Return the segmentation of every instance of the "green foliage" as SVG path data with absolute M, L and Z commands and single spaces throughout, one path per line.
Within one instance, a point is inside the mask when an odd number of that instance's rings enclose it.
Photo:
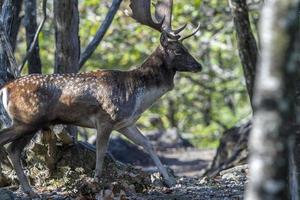
M 170 127 L 170 101 L 175 102 L 172 106 L 174 111 L 173 115 L 178 127 L 185 136 L 191 138 L 196 145 L 210 147 L 216 146 L 217 140 L 225 129 L 234 125 L 251 114 L 242 70 L 238 56 L 233 25 L 229 8 L 227 1 L 207 0 L 174 0 L 173 25 L 175 29 L 185 23 L 189 23 L 188 27 L 184 34 L 188 34 L 201 21 L 201 32 L 184 43 L 190 51 L 203 65 L 203 71 L 197 74 L 185 73 L 177 74 L 175 90 L 166 95 L 141 117 L 139 122 L 147 129 L 153 128 L 149 123 L 149 117 L 157 114 L 161 116 L 166 127 Z M 139 64 L 155 49 L 159 42 L 159 33 L 139 24 L 126 15 L 124 11 L 128 8 L 129 0 L 125 0 L 122 4 L 111 26 L 100 45 L 85 65 L 83 71 L 102 69 L 128 69 Z M 81 48 L 84 49 L 95 34 L 106 14 L 110 5 L 111 1 L 105 0 L 83 0 L 79 2 L 80 20 L 80 30 Z M 52 3 L 48 3 L 48 20 L 39 38 L 41 55 L 44 73 L 52 73 L 54 62 L 54 35 Z M 24 35 L 20 37 L 17 58 L 25 52 Z

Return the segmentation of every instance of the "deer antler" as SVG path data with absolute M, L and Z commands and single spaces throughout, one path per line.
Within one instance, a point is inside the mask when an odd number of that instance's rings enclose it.
M 131 17 L 137 21 L 144 25 L 146 25 L 160 32 L 162 31 L 162 26 L 164 21 L 164 17 L 161 19 L 155 19 L 155 22 L 152 18 L 151 13 L 151 1 L 149 0 L 131 0 L 130 7 L 132 11 Z
M 161 2 L 158 2 L 155 6 L 155 15 L 154 20 L 153 20 L 150 7 L 151 7 L 151 0 L 131 0 L 131 2 L 130 7 L 132 11 L 132 15 L 130 16 L 134 18 L 134 19 L 142 24 L 146 25 L 157 30 L 161 32 L 163 31 L 167 33 L 168 37 L 172 39 L 178 39 L 181 37 L 177 34 L 180 32 L 184 29 L 186 25 L 185 25 L 180 28 L 176 30 L 172 30 L 171 22 L 172 18 L 172 14 L 173 0 L 165 0 Z
M 190 34 L 186 36 L 180 38 L 179 41 L 182 41 L 196 34 L 200 29 L 200 23 L 199 23 L 196 29 Z
M 155 6 L 155 15 L 156 19 L 161 20 L 163 21 L 162 25 L 162 29 L 167 32 L 171 32 L 172 30 L 171 23 L 172 15 L 173 1 L 171 0 L 166 0 L 162 2 L 158 2 Z
M 164 33 L 165 31 L 170 39 L 171 39 L 183 41 L 183 40 L 188 38 L 195 34 L 199 30 L 200 26 L 198 26 L 196 30 L 191 34 L 182 38 L 181 39 L 179 33 L 185 29 L 187 24 L 185 24 L 181 27 L 175 30 L 172 29 L 172 16 L 173 0 L 169 0 L 159 1 L 155 6 L 155 14 L 154 19 L 152 18 L 151 11 L 151 0 L 131 0 L 130 7 L 132 11 L 131 17 L 135 19 L 137 21 L 144 25 L 146 25 L 160 32 L 164 31 Z

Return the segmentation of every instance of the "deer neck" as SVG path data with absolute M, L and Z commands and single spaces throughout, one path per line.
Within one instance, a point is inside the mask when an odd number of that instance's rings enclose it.
M 156 50 L 152 55 L 148 57 L 144 63 L 139 67 L 130 72 L 132 73 L 131 80 L 135 82 L 134 86 L 137 86 L 135 91 L 136 103 L 136 109 L 135 109 L 137 113 L 141 113 L 148 108 L 159 98 L 172 89 L 173 89 L 174 85 L 173 80 L 176 72 L 169 69 L 171 68 L 167 68 L 163 59 L 163 55 L 161 54 L 160 50 Z
M 161 48 L 162 47 L 158 47 L 144 62 L 140 67 L 135 70 L 141 75 L 141 77 L 142 83 L 146 89 L 154 89 L 165 88 L 169 90 L 173 89 L 174 85 L 174 78 L 176 71 L 167 66 L 167 65 L 164 58 L 165 57 L 164 52 Z

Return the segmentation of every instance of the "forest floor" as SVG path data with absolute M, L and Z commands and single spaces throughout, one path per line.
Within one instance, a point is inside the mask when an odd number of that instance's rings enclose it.
M 220 174 L 210 179 L 206 177 L 201 177 L 208 164 L 212 161 L 215 151 L 210 149 L 182 148 L 165 151 L 160 151 L 159 155 L 164 157 L 164 163 L 170 167 L 173 170 L 177 177 L 177 185 L 171 188 L 167 188 L 159 186 L 154 187 L 145 193 L 141 194 L 134 194 L 127 199 L 142 200 L 206 200 L 210 199 L 229 200 L 243 199 L 244 188 L 247 178 L 246 179 L 248 172 L 247 165 L 242 165 L 220 172 Z
M 134 188 L 124 191 L 115 193 L 109 188 L 104 189 L 95 196 L 78 195 L 72 191 L 61 191 L 58 189 L 49 189 L 45 187 L 35 187 L 35 189 L 41 197 L 36 199 L 46 199 L 61 200 L 65 199 L 88 200 L 96 199 L 103 200 L 123 200 L 127 199 L 132 200 L 200 200 L 216 199 L 223 200 L 243 199 L 244 187 L 246 183 L 248 171 L 247 165 L 240 165 L 233 168 L 222 171 L 217 175 L 212 178 L 202 177 L 202 175 L 214 156 L 216 150 L 210 149 L 199 149 L 192 147 L 185 148 L 177 146 L 174 148 L 167 148 L 159 149 L 158 153 L 163 163 L 169 167 L 175 176 L 177 184 L 171 188 L 164 187 L 161 178 L 153 165 L 151 160 L 144 155 L 140 156 L 133 156 L 141 165 L 137 167 L 151 174 L 151 186 L 141 192 L 142 191 L 137 192 Z M 27 200 L 31 199 L 17 189 L 17 187 L 9 187 L 5 189 L 0 187 L 0 200 L 10 200 L 14 199 L 23 200 Z M 133 163 L 134 167 L 139 164 Z M 129 155 L 129 152 L 124 153 Z

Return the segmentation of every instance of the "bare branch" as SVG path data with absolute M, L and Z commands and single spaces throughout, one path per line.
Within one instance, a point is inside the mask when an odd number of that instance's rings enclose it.
M 24 58 L 23 59 L 22 64 L 18 67 L 18 71 L 21 73 L 22 70 L 28 59 L 32 53 L 37 43 L 39 34 L 41 31 L 47 18 L 46 8 L 47 2 L 47 0 L 43 0 L 42 11 L 43 9 L 43 18 L 40 24 L 39 25 L 34 37 L 33 41 L 32 41 L 28 50 Z
M 93 53 L 102 40 L 112 21 L 122 1 L 123 0 L 113 0 L 112 4 L 103 22 L 97 31 L 96 35 L 94 37 L 90 43 L 88 45 L 80 56 L 79 67 L 80 70 L 85 63 L 90 57 Z

